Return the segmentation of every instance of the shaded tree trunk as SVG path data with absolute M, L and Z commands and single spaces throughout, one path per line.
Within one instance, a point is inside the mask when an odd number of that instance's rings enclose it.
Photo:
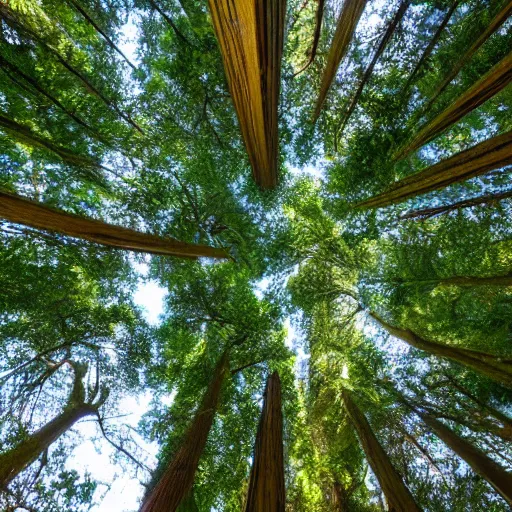
M 406 83 L 403 89 L 405 93 L 409 87 L 412 83 L 414 79 L 419 71 L 430 57 L 440 38 L 444 30 L 460 2 L 459 0 L 455 0 L 450 8 L 445 15 L 441 23 L 438 27 L 434 35 L 429 43 L 425 49 L 420 59 L 413 70 Z
M 333 486 L 333 491 L 334 501 L 333 499 L 334 510 L 337 512 L 350 512 L 349 505 L 349 497 L 347 491 L 339 481 L 335 480 Z
M 410 4 L 410 0 L 403 0 L 388 27 L 376 50 L 374 55 L 359 84 L 358 88 L 341 120 L 339 127 L 337 131 L 336 139 L 342 135 L 343 131 L 351 116 L 358 102 L 364 88 L 372 76 L 374 68 L 387 46 L 392 36 Z
M 265 399 L 258 429 L 255 446 L 252 466 L 244 510 L 244 512 L 285 512 L 285 492 L 282 420 L 281 399 L 281 386 L 278 373 L 274 372 L 268 379 L 265 392 Z
M 94 405 L 92 402 L 100 392 L 97 386 L 91 398 L 91 403 L 86 403 L 85 390 L 82 380 L 87 372 L 87 365 L 78 365 L 68 360 L 74 371 L 74 378 L 73 387 L 66 406 L 63 412 L 37 431 L 27 437 L 17 445 L 0 455 L 0 489 L 5 487 L 21 472 L 30 465 L 62 435 L 66 432 L 78 421 L 87 416 L 98 414 L 98 409 L 107 398 L 104 393 Z
M 383 449 L 373 432 L 366 418 L 354 401 L 351 394 L 348 390 L 342 389 L 342 398 L 348 415 L 356 431 L 367 459 L 379 482 L 381 488 L 386 498 L 390 512 L 420 512 L 421 510 L 415 502 L 410 492 L 393 466 L 388 456 Z
M 440 189 L 448 186 L 508 165 L 512 164 L 512 130 L 484 141 L 464 151 L 458 153 L 434 165 L 394 183 L 388 191 L 379 194 L 357 204 L 356 207 L 369 208 L 378 208 L 401 202 L 425 193 Z
M 371 312 L 368 314 L 377 321 L 380 326 L 384 328 L 387 332 L 403 341 L 413 347 L 439 357 L 446 358 L 468 367 L 481 374 L 486 376 L 491 379 L 508 387 L 512 387 L 512 360 L 505 359 L 482 352 L 445 345 L 427 340 L 419 336 L 409 329 L 404 329 L 393 326 L 386 322 L 375 313 Z
M 459 59 L 444 77 L 443 79 L 436 89 L 431 98 L 423 110 L 428 111 L 445 89 L 458 74 L 465 65 L 470 61 L 472 57 L 478 50 L 488 39 L 493 34 L 497 31 L 510 16 L 512 13 L 512 2 L 506 1 L 503 7 L 496 15 L 483 32 L 482 31 L 473 43 Z
M 467 441 L 460 437 L 443 423 L 427 413 L 416 410 L 417 413 L 431 430 L 453 451 L 462 459 L 478 474 L 483 478 L 506 500 L 509 505 L 512 505 L 512 473 L 507 471 L 476 447 Z
M 208 257 L 225 259 L 229 257 L 223 249 L 185 243 L 171 238 L 161 238 L 157 236 L 143 233 L 95 220 L 81 217 L 36 203 L 18 196 L 0 192 L 0 217 L 10 222 L 90 241 L 107 246 L 140 252 L 189 258 Z
M 96 414 L 96 409 L 86 404 L 69 408 L 65 410 L 58 416 L 45 425 L 40 429 L 26 438 L 24 441 L 12 449 L 0 455 L 0 488 L 4 488 L 23 470 L 37 460 L 44 451 L 63 434 L 69 430 L 77 421 L 87 416 Z
M 204 450 L 210 430 L 214 420 L 220 397 L 223 382 L 229 371 L 229 364 L 228 353 L 225 352 L 217 364 L 212 379 L 192 422 L 185 435 L 183 442 L 159 481 L 146 497 L 139 512 L 175 512 L 183 501 L 189 494 L 192 488 L 200 458 Z
M 34 89 L 48 99 L 63 112 L 80 125 L 96 136 L 97 138 L 98 136 L 97 132 L 73 112 L 68 109 L 56 98 L 42 87 L 36 80 L 25 73 L 18 67 L 4 58 L 4 57 L 0 55 L 0 67 L 5 70 L 7 70 L 21 77 L 26 82 L 31 85 Z
M 485 75 L 459 97 L 448 107 L 434 118 L 426 123 L 412 139 L 393 156 L 394 160 L 400 160 L 429 142 L 472 111 L 505 88 L 512 81 L 512 52 L 510 52 Z
M 209 0 L 209 6 L 215 31 L 220 47 L 229 87 L 239 122 L 243 138 L 251 165 L 254 180 L 263 189 L 271 189 L 276 187 L 278 182 L 278 124 L 277 111 L 279 96 L 281 66 L 286 8 L 286 0 Z
M 462 209 L 481 205 L 490 206 L 494 205 L 499 202 L 506 199 L 512 198 L 512 190 L 504 192 L 488 194 L 461 201 L 448 205 L 411 211 L 399 217 L 403 220 L 415 219 L 424 220 Z
M 79 155 L 43 137 L 36 134 L 27 126 L 19 123 L 0 114 L 0 129 L 4 131 L 17 141 L 32 147 L 41 148 L 51 152 L 59 157 L 65 164 L 92 169 L 105 169 L 101 164 L 90 157 Z
M 336 30 L 329 52 L 325 69 L 322 78 L 319 95 L 317 100 L 313 117 L 313 122 L 317 121 L 329 90 L 342 60 L 346 54 L 360 18 L 368 0 L 345 0 L 337 24 Z

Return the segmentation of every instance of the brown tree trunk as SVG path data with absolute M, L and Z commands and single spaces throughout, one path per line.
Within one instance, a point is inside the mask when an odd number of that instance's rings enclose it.
M 333 491 L 334 501 L 333 499 L 334 510 L 337 512 L 350 512 L 349 507 L 349 497 L 347 491 L 339 481 L 335 480 L 333 486 Z
M 329 52 L 327 59 L 327 63 L 323 75 L 320 90 L 313 117 L 313 122 L 317 121 L 329 90 L 342 60 L 347 52 L 350 43 L 366 4 L 368 0 L 345 0 L 338 21 L 334 37 Z
M 0 488 L 4 488 L 22 471 L 31 464 L 54 442 L 63 434 L 69 430 L 77 421 L 87 416 L 96 414 L 96 409 L 89 405 L 83 404 L 65 410 L 59 415 L 33 434 L 32 434 L 19 444 L 6 452 L 0 454 Z
M 214 27 L 223 58 L 225 72 L 255 181 L 263 189 L 271 189 L 276 187 L 278 182 L 278 126 L 277 111 L 279 96 L 282 52 L 283 48 L 286 0 L 209 0 L 209 6 Z
M 405 85 L 402 91 L 406 92 L 409 87 L 412 83 L 418 72 L 429 58 L 437 44 L 444 30 L 460 2 L 459 0 L 455 0 L 450 8 L 447 12 L 442 21 L 431 40 L 425 49 L 420 59 L 416 65 Z
M 257 434 L 251 471 L 244 512 L 285 512 L 285 492 L 282 420 L 281 399 L 281 386 L 278 373 L 274 372 L 267 381 L 264 403 Z
M 42 148 L 53 153 L 63 160 L 63 162 L 69 165 L 93 169 L 104 169 L 103 166 L 92 158 L 79 155 L 69 150 L 58 145 L 51 141 L 36 134 L 27 126 L 19 123 L 0 114 L 0 130 L 4 131 L 15 140 L 32 147 Z
M 0 192 L 0 217 L 10 222 L 90 241 L 103 245 L 139 252 L 144 252 L 188 258 L 208 257 L 215 258 L 228 258 L 227 253 L 222 249 L 199 245 L 190 244 L 170 238 L 161 238 L 157 236 L 138 232 L 127 228 L 116 226 L 99 221 L 81 217 L 42 205 L 20 197 L 2 192 Z
M 145 499 L 139 512 L 175 512 L 184 499 L 188 496 L 193 485 L 199 461 L 205 447 L 218 405 L 223 382 L 229 371 L 229 364 L 228 353 L 225 352 L 217 364 L 212 379 L 192 422 L 185 435 L 184 440 L 161 478 Z
M 472 57 L 478 50 L 488 39 L 493 34 L 497 31 L 510 16 L 512 13 L 512 2 L 507 0 L 502 8 L 493 19 L 484 31 L 480 33 L 476 40 L 473 43 L 459 59 L 446 75 L 436 89 L 431 98 L 423 110 L 428 112 L 437 99 L 454 78 L 458 75 L 462 68 L 470 61 Z
M 418 219 L 423 220 L 427 219 L 462 209 L 482 205 L 491 206 L 503 200 L 512 198 L 512 190 L 505 192 L 488 194 L 461 201 L 448 205 L 411 211 L 401 216 L 400 220 Z
M 468 367 L 485 376 L 508 387 L 512 387 L 512 360 L 505 359 L 482 352 L 444 345 L 424 339 L 417 335 L 412 330 L 399 328 L 391 325 L 386 322 L 375 313 L 369 312 L 370 316 L 376 320 L 387 332 L 403 341 L 413 347 L 439 357 L 446 358 Z
M 103 403 L 109 394 L 102 393 L 96 404 L 86 403 L 86 392 L 82 380 L 86 376 L 87 366 L 74 363 L 73 361 L 65 360 L 74 369 L 74 377 L 73 386 L 69 396 L 67 404 L 63 412 L 37 431 L 27 437 L 17 445 L 0 455 L 0 489 L 4 488 L 22 471 L 31 464 L 54 442 L 63 434 L 69 430 L 74 424 L 82 418 L 91 415 L 98 415 L 98 409 Z M 93 401 L 99 394 L 99 381 L 90 397 Z
M 423 170 L 394 183 L 389 190 L 359 203 L 355 206 L 365 208 L 378 208 L 401 202 L 413 197 L 446 187 L 451 184 L 461 182 L 473 177 L 484 174 L 492 170 L 512 164 L 512 130 L 484 141 L 472 147 Z
M 364 88 L 372 76 L 374 68 L 385 49 L 410 4 L 410 0 L 403 0 L 400 5 L 395 15 L 389 25 L 374 55 L 359 84 L 358 88 L 341 120 L 340 126 L 337 131 L 337 138 L 341 136 L 345 127 L 349 120 L 358 102 Z
M 351 394 L 348 390 L 342 389 L 342 398 L 348 415 L 356 431 L 367 459 L 379 482 L 381 488 L 386 498 L 390 512 L 420 512 L 421 510 L 415 502 L 410 492 L 393 466 L 388 456 L 385 452 L 375 436 L 366 418 L 352 398 Z
M 431 430 L 452 450 L 462 459 L 478 474 L 483 478 L 506 500 L 509 505 L 512 505 L 512 474 L 506 470 L 473 445 L 460 437 L 444 424 L 435 418 L 424 412 L 416 411 L 417 413 Z
M 472 111 L 505 88 L 512 81 L 512 52 L 511 52 L 491 69 L 491 70 L 460 96 L 448 107 L 433 119 L 425 124 L 413 138 L 392 157 L 396 160 L 400 160 L 429 142 Z

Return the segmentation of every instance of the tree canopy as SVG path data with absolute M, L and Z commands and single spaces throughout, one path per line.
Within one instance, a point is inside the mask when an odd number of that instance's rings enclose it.
M 10 512 L 85 512 L 115 501 L 120 508 L 145 512 L 315 512 L 508 511 L 512 505 L 512 103 L 512 2 L 503 0 L 0 0 L 0 509 Z M 116 469 L 112 476 L 87 465 L 89 446 Z M 116 478 L 131 482 L 131 501 L 122 504 Z M 137 299 L 140 289 L 162 291 L 161 315 L 156 296 Z

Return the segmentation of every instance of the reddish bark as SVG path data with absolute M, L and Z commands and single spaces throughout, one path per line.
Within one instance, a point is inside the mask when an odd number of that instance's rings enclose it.
M 38 229 L 55 232 L 60 234 L 90 241 L 107 246 L 140 252 L 189 258 L 208 257 L 224 259 L 228 257 L 227 253 L 221 249 L 205 246 L 190 244 L 170 238 L 165 239 L 157 236 L 143 233 L 95 220 L 82 217 L 45 206 L 11 194 L 0 192 L 0 217 L 10 222 L 29 226 Z
M 393 466 L 388 456 L 380 444 L 372 430 L 366 418 L 353 399 L 351 393 L 345 389 L 342 392 L 342 398 L 348 415 L 356 431 L 367 459 L 379 482 L 381 488 L 386 498 L 390 512 L 420 512 L 421 510 L 415 502 L 413 497 L 400 476 Z
M 253 462 L 247 494 L 244 512 L 285 512 L 285 494 L 284 471 L 281 394 L 281 387 L 278 373 L 274 372 L 268 379 L 265 394 L 265 399 L 259 425 L 254 452 Z
M 200 458 L 204 450 L 219 402 L 222 385 L 226 376 L 229 372 L 229 364 L 228 353 L 226 351 L 217 364 L 212 379 L 194 419 L 186 433 L 182 443 L 163 475 L 155 486 L 146 497 L 139 512 L 176 512 L 181 503 L 189 494 L 192 488 Z

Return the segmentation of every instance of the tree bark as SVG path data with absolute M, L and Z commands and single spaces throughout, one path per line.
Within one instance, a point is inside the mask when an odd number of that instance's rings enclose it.
M 432 106 L 440 95 L 451 82 L 459 73 L 464 66 L 470 61 L 472 57 L 491 35 L 495 33 L 512 14 L 512 2 L 507 0 L 502 8 L 493 19 L 487 27 L 477 38 L 473 43 L 459 59 L 446 75 L 436 89 L 431 98 L 423 110 L 428 112 Z
M 34 433 L 29 436 L 22 442 L 12 449 L 0 455 L 0 488 L 4 488 L 23 470 L 37 460 L 44 451 L 63 434 L 69 430 L 77 421 L 87 416 L 96 414 L 96 409 L 87 404 L 83 404 L 78 406 L 66 409 L 59 415 Z
M 491 70 L 460 96 L 448 107 L 433 119 L 425 124 L 413 138 L 410 142 L 400 149 L 394 156 L 394 160 L 400 160 L 421 147 L 439 135 L 466 115 L 478 107 L 505 88 L 512 81 L 512 52 L 511 52 L 491 69 Z
M 214 27 L 223 58 L 225 72 L 251 166 L 254 180 L 263 189 L 274 189 L 278 182 L 278 124 L 277 111 L 279 96 L 282 52 L 283 48 L 286 0 L 209 0 L 209 6 Z
M 269 378 L 266 385 L 265 398 L 256 440 L 253 459 L 253 465 L 251 471 L 244 512 L 285 512 L 285 494 L 282 420 L 281 399 L 281 386 L 278 373 L 274 372 Z
M 386 498 L 390 512 L 420 512 L 421 510 L 415 502 L 410 492 L 393 466 L 388 456 L 383 449 L 373 432 L 366 418 L 353 399 L 351 394 L 348 390 L 343 389 L 341 394 L 348 415 L 356 431 L 367 459 L 379 482 L 381 488 Z
M 346 54 L 360 18 L 368 0 L 345 0 L 337 24 L 335 34 L 329 52 L 325 69 L 323 75 L 318 99 L 317 100 L 313 117 L 315 123 L 319 116 L 329 90 L 342 60 Z
M 431 430 L 452 450 L 462 459 L 478 474 L 483 478 L 506 500 L 509 505 L 512 505 L 512 473 L 507 471 L 484 453 L 467 441 L 460 437 L 444 424 L 427 413 L 416 410 L 417 413 Z
M 423 220 L 431 218 L 462 209 L 482 205 L 491 206 L 503 200 L 512 198 L 512 190 L 504 192 L 488 194 L 461 201 L 448 205 L 411 211 L 401 216 L 400 215 L 400 220 L 418 219 Z
M 185 435 L 183 442 L 161 478 L 145 499 L 139 512 L 175 512 L 189 493 L 192 488 L 200 458 L 204 450 L 218 405 L 223 382 L 229 371 L 229 364 L 228 353 L 225 352 L 217 364 L 212 379 L 192 422 Z
M 425 49 L 421 57 L 408 79 L 403 89 L 403 92 L 406 92 L 416 76 L 419 71 L 425 63 L 429 58 L 437 44 L 444 30 L 460 2 L 460 0 L 455 0 L 450 8 L 447 12 L 442 21 L 431 40 Z
M 508 387 L 512 387 L 512 360 L 505 359 L 482 352 L 449 346 L 427 340 L 419 336 L 409 329 L 404 329 L 393 326 L 387 323 L 375 313 L 371 312 L 368 314 L 379 323 L 379 325 L 392 335 L 398 338 L 413 347 L 439 357 L 446 358 L 468 367 L 481 374 L 486 376 L 491 379 Z
M 19 123 L 0 114 L 0 129 L 8 133 L 14 139 L 22 143 L 32 147 L 42 148 L 55 154 L 65 163 L 69 165 L 99 170 L 104 168 L 101 164 L 90 157 L 79 155 L 69 150 L 58 145 L 51 141 L 36 134 L 27 126 Z
M 354 110 L 358 102 L 364 88 L 372 76 L 374 68 L 385 49 L 410 4 L 410 0 L 403 0 L 400 5 L 395 15 L 389 25 L 374 55 L 359 84 L 358 88 L 341 120 L 337 133 L 336 138 L 340 137 Z
M 0 192 L 0 217 L 10 222 L 90 241 L 103 245 L 139 252 L 147 252 L 152 254 L 167 255 L 188 258 L 208 257 L 225 259 L 229 256 L 223 249 L 191 244 L 170 238 L 165 239 L 157 236 L 143 233 L 95 220 L 82 217 L 48 207 L 14 195 Z
M 369 208 L 378 208 L 401 202 L 419 195 L 446 187 L 451 184 L 461 182 L 499 168 L 512 164 L 512 130 L 500 135 L 493 137 L 421 171 L 394 183 L 388 191 L 379 194 L 357 204 L 356 207 Z
M 333 486 L 333 493 L 334 501 L 333 499 L 334 510 L 337 512 L 350 512 L 349 505 L 349 496 L 346 489 L 343 486 L 338 480 L 335 480 Z
M 97 414 L 98 409 L 106 399 L 106 395 L 101 396 L 96 404 L 86 403 L 85 389 L 82 380 L 86 376 L 87 366 L 75 364 L 71 361 L 67 361 L 72 367 L 74 371 L 74 382 L 67 404 L 63 412 L 37 431 L 27 437 L 17 445 L 0 455 L 0 489 L 4 489 L 17 475 L 35 461 L 45 450 L 78 421 L 84 417 Z M 95 399 L 99 392 L 99 388 L 96 388 L 91 400 Z

